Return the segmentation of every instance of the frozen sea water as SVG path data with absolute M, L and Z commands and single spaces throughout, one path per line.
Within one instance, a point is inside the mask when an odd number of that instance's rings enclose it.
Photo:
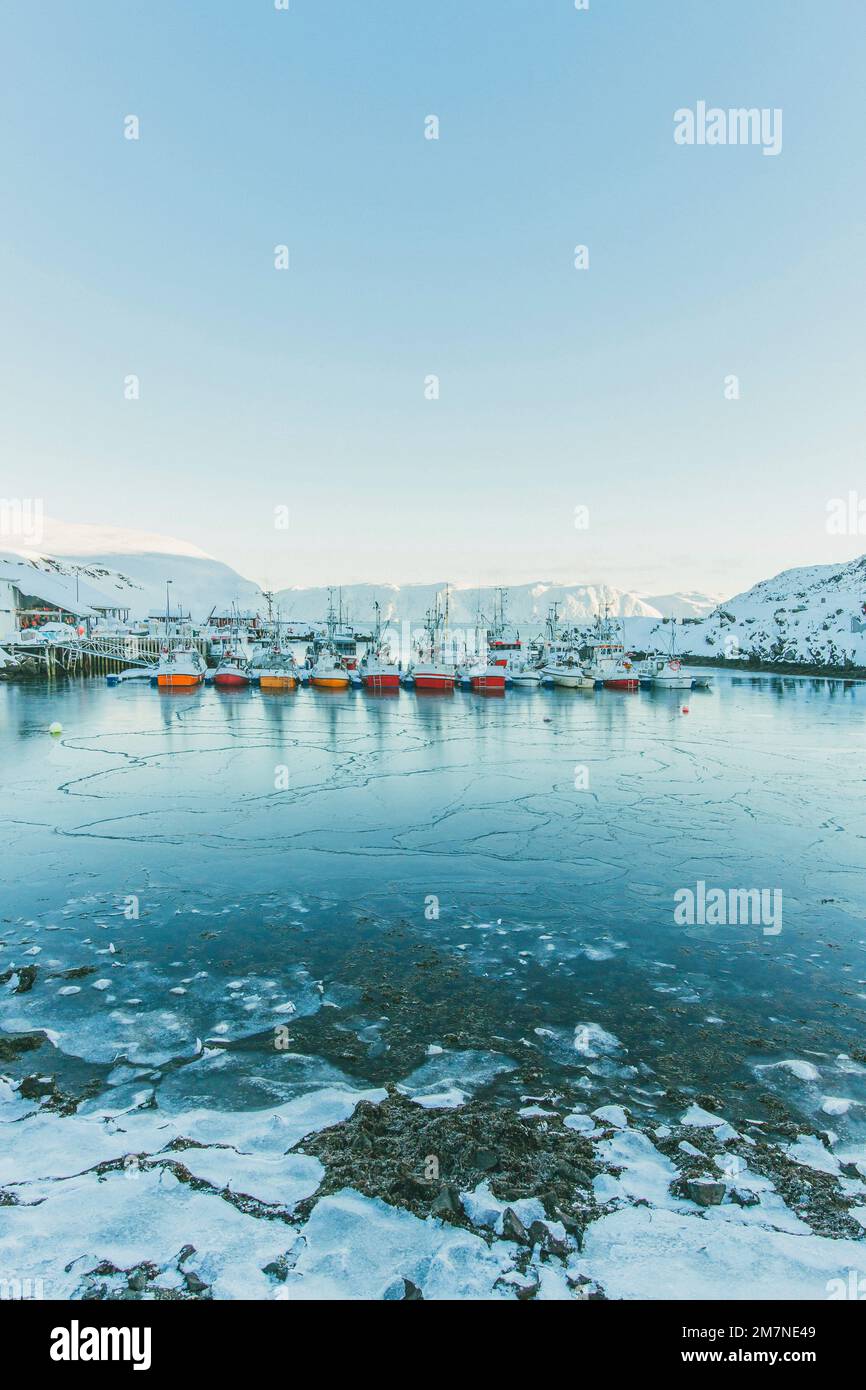
M 687 717 L 671 693 L 519 691 L 495 702 L 463 693 L 446 698 L 293 695 L 165 693 L 140 685 L 0 686 L 4 853 L 0 865 L 0 1037 L 42 1036 L 42 1044 L 0 1062 L 0 1121 L 15 1140 L 3 1149 L 3 1181 L 104 1182 L 78 1174 L 128 1151 L 100 1112 L 135 1110 L 144 1152 L 156 1153 L 162 1124 L 208 1114 L 208 1131 L 196 1133 L 201 1202 L 214 1201 L 207 1186 L 256 1187 L 259 1201 L 305 1193 L 318 1168 L 237 1145 L 239 1118 L 308 1102 L 327 1125 L 315 1096 L 377 1093 L 393 1084 L 431 1111 L 479 1095 L 519 1110 L 529 1089 L 543 1112 L 551 1095 L 576 1116 L 615 1104 L 642 1120 L 681 1119 L 669 1091 L 721 1098 L 720 1121 L 766 1120 L 768 1096 L 799 1122 L 804 1134 L 827 1131 L 840 1154 L 865 1152 L 866 856 L 864 686 L 802 679 L 719 674 L 711 691 L 692 693 Z M 717 887 L 781 889 L 782 931 L 766 935 L 760 925 L 677 925 L 673 894 L 700 881 Z M 666 1167 L 629 1138 L 610 1142 L 628 1161 L 616 1191 L 661 1190 Z M 79 1101 L 76 1114 L 21 1118 L 40 1108 L 13 1088 L 23 1075 L 45 1078 Z M 798 1163 L 819 1151 L 805 1139 L 791 1151 Z M 575 767 L 589 769 L 588 787 L 576 791 Z M 147 1178 L 169 1184 L 169 1168 Z

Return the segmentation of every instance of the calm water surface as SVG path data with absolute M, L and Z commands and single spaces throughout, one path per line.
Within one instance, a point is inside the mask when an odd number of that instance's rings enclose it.
M 866 1062 L 866 818 L 864 800 L 866 686 L 817 680 L 721 674 L 709 692 L 509 691 L 504 698 L 348 692 L 162 692 L 140 683 L 0 687 L 3 843 L 0 972 L 32 962 L 38 978 L 27 994 L 0 990 L 0 1029 L 51 1029 L 59 1083 L 122 1092 L 146 1077 L 159 1088 L 161 1103 L 254 1106 L 339 1077 L 385 1085 L 426 1066 L 426 1079 L 505 1096 L 580 1094 L 664 1113 L 675 1090 L 721 1097 L 727 1114 L 769 1115 L 776 1104 L 817 1121 L 827 1089 L 838 1095 L 840 1054 Z M 782 890 L 782 931 L 768 936 L 758 926 L 682 927 L 674 921 L 674 893 L 703 879 L 708 886 Z M 833 1124 L 838 1133 L 862 1134 L 863 1069 L 852 1061 L 845 1094 L 858 1103 Z M 765 1065 L 788 1057 L 811 1061 L 822 1078 L 811 1084 Z M 274 1029 L 282 1024 L 289 1040 L 275 1049 Z

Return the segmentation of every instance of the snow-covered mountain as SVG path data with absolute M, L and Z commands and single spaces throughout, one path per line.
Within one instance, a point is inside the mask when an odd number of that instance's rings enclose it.
M 677 629 L 677 643 L 682 654 L 733 659 L 752 658 L 765 661 L 866 667 L 866 555 L 839 565 L 818 565 L 787 570 L 716 606 L 709 615 L 696 623 L 688 622 Z M 667 649 L 670 638 L 670 625 L 636 620 L 627 624 L 627 642 L 636 650 Z
M 548 582 L 510 586 L 507 590 L 507 617 L 519 628 L 535 631 L 542 629 L 551 604 L 557 603 L 560 621 L 565 627 L 590 621 L 607 607 L 613 616 L 658 618 L 670 610 L 658 607 L 636 593 L 599 585 L 559 585 Z M 335 603 L 341 600 L 344 613 L 361 628 L 371 621 L 374 600 L 380 603 L 383 621 L 421 623 L 438 596 L 444 600 L 445 581 L 439 584 L 419 585 L 349 585 L 335 592 Z M 478 606 L 489 620 L 493 615 L 496 591 L 493 587 L 450 586 L 449 611 L 452 626 L 468 627 L 474 624 Z M 280 591 L 276 597 L 284 618 L 320 620 L 325 616 L 328 602 L 328 589 L 295 587 Z M 711 608 L 714 600 L 706 599 L 706 606 Z
M 710 616 L 698 624 L 684 628 L 690 650 L 699 655 L 746 655 L 774 661 L 811 662 L 833 665 L 866 665 L 866 555 L 840 565 L 817 565 L 788 570 L 719 605 Z
M 14 579 L 15 569 L 26 579 L 26 565 L 49 577 L 51 592 L 41 595 L 54 601 L 93 608 L 101 602 L 129 607 L 133 617 L 140 618 L 166 607 L 166 581 L 171 580 L 171 606 L 190 612 L 195 621 L 204 621 L 213 609 L 226 609 L 234 602 L 242 609 L 264 609 L 264 601 L 260 587 L 204 552 L 180 539 L 112 528 L 58 523 L 46 519 L 38 550 L 5 551 L 0 559 L 13 567 L 7 576 Z

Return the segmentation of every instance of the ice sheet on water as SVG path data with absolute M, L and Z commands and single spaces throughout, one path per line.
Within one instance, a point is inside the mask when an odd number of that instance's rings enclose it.
M 243 1111 L 197 1110 L 182 1112 L 173 1118 L 179 1133 L 203 1143 L 232 1145 L 243 1152 L 283 1154 L 307 1135 L 342 1122 L 352 1114 L 357 1104 L 363 1100 L 376 1104 L 387 1098 L 387 1091 L 381 1088 L 366 1090 L 328 1087 L 318 1091 L 305 1093 L 279 1106 L 265 1109 Z
M 8 1130 L 9 1138 L 0 1152 L 0 1181 L 4 1186 L 72 1175 L 131 1154 L 156 1155 L 175 1139 L 183 1136 L 203 1144 L 230 1145 L 241 1153 L 280 1156 L 307 1135 L 347 1119 L 361 1099 L 378 1104 L 388 1093 L 382 1089 L 362 1091 L 332 1087 L 304 1094 L 280 1106 L 244 1111 L 201 1109 L 173 1112 L 149 1106 L 120 1113 L 98 1110 L 86 1115 L 63 1116 L 46 1111 L 22 1120 Z
M 330 1087 L 354 1089 L 357 1084 L 338 1068 L 318 1056 L 278 1050 L 271 1045 L 256 1052 L 254 1066 L 250 1065 L 251 1053 L 206 1045 L 202 1055 L 187 1065 L 173 1070 L 162 1080 L 159 1093 L 161 1105 L 173 1109 L 220 1107 L 230 1094 L 233 1107 L 239 1109 L 282 1103 L 307 1091 L 317 1091 Z
M 221 1189 L 230 1188 L 233 1193 L 253 1197 L 264 1203 L 275 1204 L 291 1209 L 301 1200 L 313 1194 L 321 1183 L 325 1170 L 316 1158 L 297 1154 L 279 1155 L 238 1153 L 237 1149 L 224 1147 L 186 1148 L 174 1155 L 193 1175 Z
M 454 1108 L 466 1102 L 467 1098 L 499 1075 L 516 1069 L 517 1063 L 500 1053 L 469 1050 L 460 1052 L 445 1051 L 433 1056 L 398 1084 L 398 1089 L 416 1103 L 427 1108 Z
M 670 1185 L 678 1177 L 678 1171 L 674 1164 L 657 1150 L 648 1137 L 637 1129 L 619 1130 L 613 1138 L 599 1142 L 596 1146 L 596 1154 L 605 1163 L 621 1171 L 617 1175 L 601 1174 L 593 1182 L 596 1200 L 604 1202 L 614 1199 L 629 1200 L 641 1199 L 659 1207 L 669 1206 L 676 1207 L 682 1203 L 670 1196 Z
M 774 1063 L 758 1064 L 754 1070 L 762 1073 L 783 1070 L 798 1079 L 804 1081 L 818 1081 L 820 1077 L 820 1072 L 814 1064 L 802 1059 L 792 1059 L 788 1058 Z
M 178 1254 L 187 1243 L 197 1251 L 189 1264 L 220 1298 L 268 1298 L 274 1283 L 262 1271 L 262 1267 L 279 1256 L 291 1242 L 292 1234 L 282 1222 L 258 1220 L 212 1194 L 196 1190 L 178 1180 L 169 1170 L 135 1170 L 134 1178 L 116 1171 L 101 1179 L 91 1173 L 56 1182 L 48 1198 L 36 1205 L 15 1205 L 5 1208 L 0 1240 L 0 1268 L 21 1270 L 21 1277 L 43 1278 L 46 1298 L 69 1299 L 87 1285 L 87 1273 L 106 1261 L 123 1270 L 148 1261 L 167 1271 L 175 1270 Z
M 723 1118 L 708 1111 L 696 1103 L 692 1103 L 681 1117 L 681 1124 L 697 1128 L 712 1128 L 715 1138 L 724 1143 L 737 1138 L 737 1131 Z
M 847 1278 L 849 1269 L 866 1275 L 866 1242 L 787 1233 L 742 1223 L 713 1222 L 711 1230 L 703 1215 L 653 1208 L 631 1206 L 602 1217 L 585 1230 L 582 1254 L 574 1260 L 571 1268 L 600 1282 L 609 1298 L 730 1300 L 771 1299 L 826 1299 L 828 1280 Z
M 838 1175 L 840 1168 L 839 1159 L 823 1145 L 819 1139 L 812 1135 L 801 1134 L 795 1143 L 788 1146 L 786 1150 L 788 1157 L 799 1164 L 827 1174 Z
M 423 1219 L 348 1188 L 319 1200 L 302 1232 L 303 1249 L 277 1296 L 292 1299 L 381 1299 L 397 1279 L 408 1279 L 421 1290 L 425 1299 L 489 1299 L 514 1296 L 513 1288 L 496 1288 L 496 1281 L 514 1267 L 516 1246 L 499 1240 L 489 1245 L 479 1236 L 431 1218 Z
M 38 1104 L 33 1101 L 28 1101 L 21 1097 L 17 1085 L 5 1078 L 0 1077 L 0 1124 L 19 1120 L 25 1116 L 34 1113 L 38 1108 Z
M 48 1178 L 58 1178 L 76 1174 L 95 1165 L 122 1158 L 129 1153 L 157 1152 L 173 1139 L 177 1131 L 166 1116 L 154 1109 L 133 1111 L 110 1122 L 97 1115 L 85 1118 L 75 1115 L 63 1116 L 53 1112 L 44 1111 L 22 1120 L 11 1128 L 0 1152 L 0 1183 L 4 1186 Z

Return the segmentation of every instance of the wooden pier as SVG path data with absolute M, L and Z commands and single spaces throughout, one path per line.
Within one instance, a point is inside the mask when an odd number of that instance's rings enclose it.
M 156 667 L 162 642 L 161 637 L 121 635 L 116 637 L 105 636 L 86 637 L 64 643 L 38 644 L 7 644 L 5 650 L 18 659 L 33 658 L 44 664 L 46 677 L 50 680 L 62 676 L 102 676 L 118 673 L 131 667 Z M 210 644 L 207 638 L 193 638 L 190 644 L 196 648 L 207 663 Z

